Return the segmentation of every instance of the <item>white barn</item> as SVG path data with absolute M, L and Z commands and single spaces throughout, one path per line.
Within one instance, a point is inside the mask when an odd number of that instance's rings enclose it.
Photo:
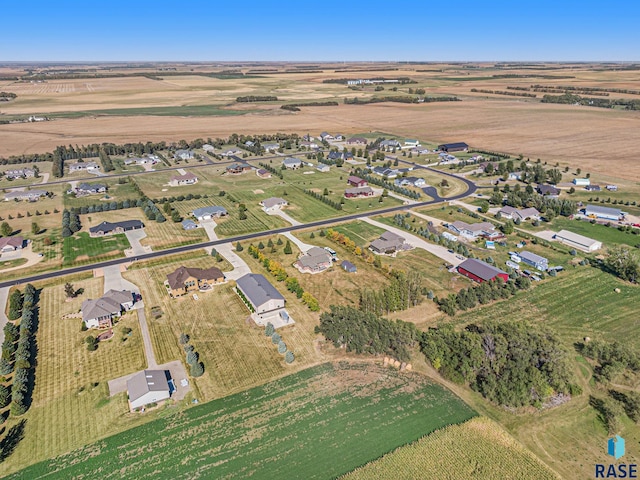
M 161 370 L 144 370 L 131 377 L 127 382 L 127 389 L 131 411 L 152 403 L 156 403 L 170 398 L 171 389 L 165 371 Z

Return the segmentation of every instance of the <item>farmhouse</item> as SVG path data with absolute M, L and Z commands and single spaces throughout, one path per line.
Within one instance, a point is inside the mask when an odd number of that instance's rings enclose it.
M 198 228 L 198 226 L 193 220 L 189 219 L 184 219 L 181 223 L 183 229 L 186 230 L 192 230 Z
M 522 262 L 535 268 L 541 271 L 546 271 L 548 268 L 548 259 L 531 252 L 526 251 L 522 251 L 517 255 Z
M 198 182 L 198 177 L 190 172 L 188 172 L 183 175 L 174 176 L 170 178 L 169 185 L 172 186 L 177 186 L 190 185 L 194 184 Z
M 285 199 L 277 197 L 272 197 L 261 201 L 260 204 L 265 212 L 269 212 L 279 210 L 284 206 L 288 206 L 288 202 Z
M 361 137 L 351 137 L 353 138 L 349 138 L 346 142 L 346 144 L 351 145 L 367 145 L 367 141 L 365 138 Z
M 23 248 L 24 240 L 21 236 L 15 237 L 0 237 L 0 253 L 12 252 L 17 250 L 21 250 Z
M 544 196 L 548 196 L 552 198 L 558 197 L 560 194 L 560 190 L 557 188 L 551 185 L 544 184 L 540 184 L 539 186 L 538 184 L 536 189 L 539 194 Z
M 108 235 L 113 234 L 118 234 L 133 230 L 142 229 L 145 225 L 139 220 L 128 220 L 114 223 L 104 221 L 96 226 L 90 228 L 90 236 L 93 237 Z
M 552 237 L 562 243 L 582 251 L 588 252 L 592 252 L 602 248 L 602 242 L 589 238 L 563 229 Z
M 497 230 L 496 232 L 494 225 L 488 222 L 484 222 L 471 224 L 461 221 L 456 221 L 446 226 L 455 233 L 467 238 L 474 239 L 482 237 L 490 239 L 500 237 L 501 235 Z
M 524 221 L 528 219 L 540 219 L 540 212 L 536 209 L 532 207 L 524 209 L 518 209 L 508 206 L 504 206 L 499 212 L 503 218 Z
M 374 192 L 371 187 L 365 186 L 367 187 L 359 187 L 346 189 L 344 195 L 347 198 L 351 198 L 370 197 L 374 196 Z
M 126 165 L 136 164 L 134 165 L 147 165 L 145 164 L 155 165 L 160 160 L 156 155 L 143 157 L 134 157 L 125 159 L 123 163 Z
M 195 218 L 199 221 L 210 220 L 214 218 L 214 217 L 219 218 L 228 214 L 225 208 L 220 206 L 209 206 L 195 209 L 192 213 Z
M 256 175 L 259 177 L 264 179 L 271 178 L 272 175 L 271 174 L 268 170 L 263 169 L 259 169 L 256 171 Z
M 133 292 L 126 290 L 115 290 L 111 289 L 100 298 L 95 300 L 89 299 L 83 301 L 81 309 L 83 322 L 87 328 L 111 328 L 112 324 L 112 318 L 120 316 L 123 310 L 127 311 L 131 309 L 136 301 Z
M 174 158 L 184 160 L 194 159 L 194 153 L 192 150 L 180 149 L 175 151 Z
M 374 252 L 380 254 L 392 254 L 402 250 L 407 250 L 411 247 L 406 243 L 406 239 L 392 232 L 386 231 L 380 237 L 372 242 L 369 247 Z
M 69 173 L 81 171 L 95 171 L 100 169 L 99 165 L 95 162 L 78 162 L 69 164 Z
M 292 157 L 288 157 L 283 160 L 283 164 L 287 169 L 291 169 L 294 170 L 299 168 L 303 165 L 302 164 L 301 160 Z
M 341 268 L 346 271 L 350 273 L 354 273 L 357 272 L 357 267 L 353 264 L 350 262 L 346 260 L 345 260 L 341 262 Z
M 170 296 L 175 297 L 183 295 L 193 291 L 198 291 L 205 289 L 214 284 L 225 282 L 225 277 L 223 273 L 220 269 L 213 267 L 207 269 L 193 268 L 181 266 L 173 272 L 167 275 L 167 283 L 170 289 Z
M 587 205 L 584 210 L 584 214 L 588 217 L 593 218 L 610 220 L 614 221 L 618 221 L 623 219 L 626 213 L 618 209 L 614 208 L 606 207 L 595 205 Z
M 30 202 L 37 201 L 41 197 L 46 196 L 48 192 L 43 190 L 26 190 L 24 191 L 16 191 L 5 194 L 5 201 L 13 200 L 20 201 L 25 200 Z
M 462 142 L 458 142 L 454 143 L 450 143 L 438 145 L 437 149 L 440 151 L 445 152 L 467 151 L 469 147 L 466 143 Z
M 278 316 L 286 320 L 288 319 L 288 315 L 284 309 L 285 305 L 285 299 L 268 281 L 262 274 L 247 274 L 237 279 L 236 285 L 238 290 L 255 311 L 253 317 L 255 321 L 264 322 L 269 318 Z
M 362 178 L 355 176 L 349 176 L 347 180 L 348 184 L 353 186 L 354 187 L 364 187 L 368 185 L 367 181 L 362 179 Z
M 103 184 L 97 184 L 81 183 L 75 188 L 75 193 L 76 197 L 81 196 L 91 195 L 95 194 L 104 193 L 107 191 L 107 186 Z
M 505 272 L 489 264 L 479 260 L 470 258 L 461 263 L 457 268 L 457 271 L 461 274 L 479 283 L 492 280 L 496 278 L 502 278 L 505 282 L 508 281 L 508 274 Z
M 139 408 L 152 403 L 156 403 L 170 398 L 171 391 L 167 377 L 169 372 L 162 370 L 143 370 L 130 378 L 127 382 L 127 389 L 130 408 L 132 410 Z
M 579 186 L 589 186 L 591 182 L 590 183 L 590 179 L 586 178 L 574 178 L 572 182 L 574 185 Z
M 234 163 L 226 167 L 226 172 L 229 174 L 241 174 L 252 170 L 252 166 L 247 163 L 243 162 L 244 163 Z
M 394 181 L 394 185 L 403 187 L 406 186 L 421 187 L 426 185 L 426 181 L 422 178 L 416 177 L 402 177 L 404 178 L 399 178 Z
M 330 166 L 326 164 L 321 163 L 320 162 L 316 168 L 319 171 L 325 173 L 330 171 Z
M 325 249 L 318 247 L 312 247 L 312 248 L 299 257 L 299 259 L 293 264 L 301 273 L 319 273 L 326 270 L 332 266 L 332 257 Z
M 30 178 L 35 176 L 35 170 L 27 168 L 23 168 L 21 169 L 14 169 L 5 171 L 4 174 L 7 179 Z

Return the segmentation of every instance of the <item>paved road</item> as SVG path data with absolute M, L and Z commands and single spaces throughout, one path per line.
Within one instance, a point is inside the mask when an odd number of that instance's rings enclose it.
M 0 345 L 4 340 L 4 327 L 8 320 L 7 315 L 6 317 L 5 311 L 8 306 L 7 303 L 9 292 L 10 287 L 0 288 Z
M 449 173 L 433 170 L 437 173 L 455 178 L 467 184 L 468 190 L 461 194 L 443 199 L 432 200 L 421 202 L 411 205 L 403 205 L 391 207 L 365 213 L 357 213 L 329 219 L 316 221 L 300 225 L 284 227 L 277 229 L 235 236 L 224 239 L 187 245 L 145 254 L 134 258 L 137 260 L 145 260 L 195 250 L 206 247 L 217 247 L 229 243 L 235 244 L 239 241 L 251 240 L 255 238 L 310 228 L 322 227 L 338 223 L 345 222 L 378 215 L 397 212 L 413 208 L 431 205 L 445 201 L 453 201 L 473 194 L 477 188 L 473 182 Z M 117 265 L 131 262 L 131 257 L 112 260 L 35 275 L 9 281 L 0 282 L 0 288 L 30 282 L 60 277 L 65 275 L 87 271 L 112 265 Z M 422 167 L 429 170 L 433 169 Z

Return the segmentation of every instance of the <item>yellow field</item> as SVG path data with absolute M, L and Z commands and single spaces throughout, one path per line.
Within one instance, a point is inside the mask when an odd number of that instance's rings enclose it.
M 452 425 L 425 437 L 413 444 L 402 447 L 369 464 L 341 477 L 342 480 L 370 480 L 388 478 L 412 480 L 418 478 L 438 478 L 450 480 L 484 479 L 489 480 L 508 479 L 559 479 L 560 477 L 509 435 L 497 424 L 485 417 L 476 417 L 461 425 Z

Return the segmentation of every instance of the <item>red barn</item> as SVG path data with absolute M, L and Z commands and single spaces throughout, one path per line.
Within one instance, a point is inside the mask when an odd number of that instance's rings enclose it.
M 502 278 L 505 282 L 508 281 L 508 274 L 505 272 L 491 265 L 476 259 L 467 259 L 457 267 L 457 272 L 479 283 L 492 280 L 498 277 Z
M 354 187 L 364 187 L 368 185 L 367 181 L 364 180 L 359 177 L 355 176 L 349 176 L 346 182 Z

